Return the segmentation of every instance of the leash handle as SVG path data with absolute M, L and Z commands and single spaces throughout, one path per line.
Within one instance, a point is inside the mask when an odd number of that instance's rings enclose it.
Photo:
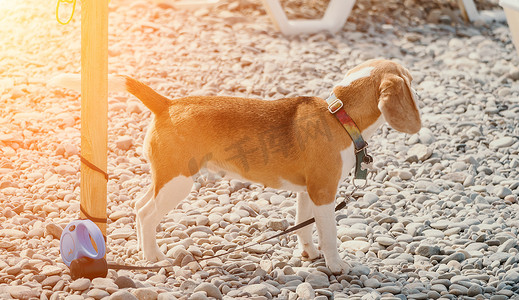
M 62 232 L 60 239 L 60 250 L 61 256 L 65 264 L 70 267 L 71 263 L 78 258 L 87 257 L 93 259 L 101 259 L 105 254 L 105 243 L 104 238 L 99 228 L 96 224 L 89 220 L 75 220 L 67 225 Z

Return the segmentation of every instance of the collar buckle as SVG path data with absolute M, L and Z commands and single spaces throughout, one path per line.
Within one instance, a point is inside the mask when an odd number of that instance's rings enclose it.
M 368 145 L 368 143 L 363 140 L 363 145 L 361 147 L 357 148 L 357 144 L 354 143 L 354 150 L 355 154 L 360 153 L 358 152 L 365 151 L 367 149 Z
M 330 113 L 334 114 L 338 111 L 343 107 L 343 102 L 339 99 L 335 99 L 333 102 L 328 105 L 328 109 Z

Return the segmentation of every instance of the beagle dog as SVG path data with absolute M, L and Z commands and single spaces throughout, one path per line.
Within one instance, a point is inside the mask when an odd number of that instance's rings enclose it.
M 127 91 L 137 97 L 152 111 L 154 116 L 146 135 L 144 149 L 151 166 L 152 183 L 146 194 L 136 201 L 136 226 L 138 242 L 146 259 L 153 261 L 167 259 L 156 243 L 156 227 L 164 216 L 191 192 L 195 177 L 203 170 L 223 171 L 230 177 L 260 183 L 269 187 L 297 192 L 297 207 L 296 222 L 300 223 L 314 216 L 319 238 L 319 245 L 329 269 L 334 273 L 349 272 L 349 265 L 340 258 L 337 246 L 337 232 L 334 211 L 336 192 L 341 181 L 347 177 L 355 163 L 355 155 L 352 141 L 341 124 L 330 111 L 326 100 L 316 97 L 293 97 L 273 101 L 219 96 L 198 96 L 170 99 L 159 94 L 146 85 L 130 77 L 116 76 L 109 78 L 109 91 Z M 384 121 L 396 130 L 407 133 L 417 133 L 421 127 L 420 115 L 411 86 L 412 77 L 409 71 L 396 62 L 385 60 L 370 60 L 355 67 L 333 88 L 332 95 L 341 101 L 344 109 L 356 124 L 363 137 L 367 140 Z M 313 225 L 300 229 L 297 233 L 301 254 L 311 260 L 320 256 L 320 252 L 312 240 Z M 80 75 L 64 74 L 53 79 L 51 85 L 80 89 Z

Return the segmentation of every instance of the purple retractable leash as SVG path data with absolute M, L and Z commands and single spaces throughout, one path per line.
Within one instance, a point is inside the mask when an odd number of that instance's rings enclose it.
M 60 250 L 61 256 L 65 264 L 70 268 L 71 276 L 74 279 L 83 277 L 92 279 L 98 277 L 106 277 L 108 268 L 106 260 L 104 257 L 106 251 L 104 238 L 101 231 L 97 225 L 89 220 L 76 220 L 67 225 L 63 231 L 60 240 Z

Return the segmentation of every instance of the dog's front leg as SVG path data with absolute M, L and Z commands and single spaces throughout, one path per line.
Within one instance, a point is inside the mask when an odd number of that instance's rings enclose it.
M 313 242 L 312 237 L 313 227 L 313 223 L 304 227 L 297 231 L 298 240 L 301 251 L 301 255 L 308 258 L 312 260 L 319 257 L 320 253 Z M 298 205 L 296 215 L 296 223 L 299 224 L 309 219 L 313 216 L 313 204 L 307 192 L 299 192 L 297 195 L 297 203 Z
M 313 210 L 319 238 L 319 244 L 324 255 L 327 267 L 335 274 L 343 273 L 347 274 L 350 270 L 350 266 L 340 258 L 337 246 L 337 232 L 335 215 L 334 211 L 335 203 L 331 202 L 332 203 L 321 205 L 313 205 Z

